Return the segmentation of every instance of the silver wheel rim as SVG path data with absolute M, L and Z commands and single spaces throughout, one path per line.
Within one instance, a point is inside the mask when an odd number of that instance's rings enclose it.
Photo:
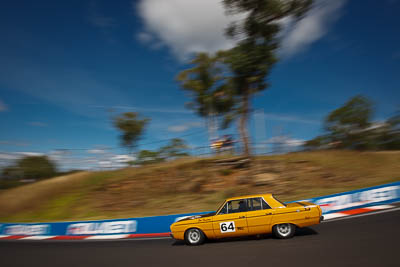
M 281 224 L 277 226 L 277 230 L 280 235 L 284 237 L 289 236 L 291 232 L 291 228 L 289 224 Z
M 195 229 L 191 230 L 190 230 L 188 234 L 188 238 L 190 243 L 195 243 L 199 242 L 200 238 L 200 234 L 199 230 Z

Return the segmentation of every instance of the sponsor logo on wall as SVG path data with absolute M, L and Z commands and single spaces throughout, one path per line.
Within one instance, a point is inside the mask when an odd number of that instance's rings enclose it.
M 321 206 L 324 213 L 335 210 L 341 210 L 363 205 L 393 200 L 400 198 L 399 192 L 400 190 L 400 186 L 390 186 L 378 188 L 346 194 L 324 198 L 311 199 L 311 201 Z
M 116 221 L 102 222 L 78 223 L 70 224 L 67 228 L 66 235 L 85 235 L 106 234 L 114 234 L 129 233 L 136 232 L 137 228 L 137 220 L 129 220 L 127 221 Z
M 16 224 L 18 225 L 13 225 L 5 226 L 3 232 L 7 235 L 45 235 L 50 233 L 51 227 L 49 224 L 28 225 L 20 224 Z

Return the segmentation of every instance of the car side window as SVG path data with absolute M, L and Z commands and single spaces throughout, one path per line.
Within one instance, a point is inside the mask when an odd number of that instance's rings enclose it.
M 250 198 L 252 199 L 248 199 L 247 204 L 248 202 L 248 210 L 251 211 L 261 210 L 262 208 L 262 203 L 261 198 Z
M 266 202 L 263 198 L 262 200 L 262 209 L 271 209 L 271 208 Z
M 218 215 L 224 214 L 237 213 L 241 212 L 245 212 L 248 210 L 246 200 L 240 199 L 242 200 L 233 200 L 226 203 L 223 208 L 219 211 Z

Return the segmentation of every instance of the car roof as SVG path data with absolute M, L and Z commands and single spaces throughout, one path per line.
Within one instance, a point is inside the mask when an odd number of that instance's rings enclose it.
M 228 201 L 242 199 L 252 198 L 259 197 L 268 197 L 266 198 L 272 197 L 272 194 L 268 193 L 264 194 L 259 194 L 247 195 L 235 197 L 229 198 L 225 200 Z

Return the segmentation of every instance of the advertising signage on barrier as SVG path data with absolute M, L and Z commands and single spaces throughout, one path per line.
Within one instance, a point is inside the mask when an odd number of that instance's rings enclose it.
M 49 224 L 35 224 L 31 225 L 27 224 L 15 224 L 13 225 L 7 225 L 4 227 L 4 231 L 2 231 L 2 234 L 7 235 L 46 235 L 50 234 L 51 230 L 51 225 Z
M 165 233 L 171 232 L 169 226 L 177 220 L 189 216 L 204 214 L 210 212 L 199 212 L 201 213 L 182 214 L 162 216 L 110 220 L 94 221 L 67 222 L 47 223 L 8 223 L 0 224 L 0 235 L 23 236 L 81 236 L 104 235 L 127 234 L 142 234 Z M 357 190 L 326 196 L 313 198 L 307 200 L 321 206 L 324 214 L 343 210 L 380 204 L 391 203 L 400 201 L 400 181 L 394 183 Z
M 357 207 L 364 207 L 372 205 L 390 203 L 396 202 L 400 201 L 400 182 L 395 182 L 395 183 L 379 186 L 337 194 L 309 199 L 307 200 L 321 206 L 322 209 L 325 214 L 342 210 L 351 209 Z
M 60 235 L 65 236 L 82 236 L 103 235 L 126 234 L 141 234 L 164 233 L 169 233 L 170 231 L 169 226 L 179 218 L 192 215 L 205 214 L 202 212 L 198 213 L 171 215 L 139 218 L 121 219 L 114 220 L 92 221 L 70 222 L 44 223 L 33 223 L 25 224 L 21 223 L 13 224 L 0 224 L 0 235 L 12 235 L 25 236 L 43 235 L 56 236 Z
M 137 229 L 137 220 L 128 220 L 126 221 L 120 221 L 98 222 L 88 222 L 72 223 L 67 226 L 66 235 L 87 235 L 110 234 L 134 233 L 135 233 Z

